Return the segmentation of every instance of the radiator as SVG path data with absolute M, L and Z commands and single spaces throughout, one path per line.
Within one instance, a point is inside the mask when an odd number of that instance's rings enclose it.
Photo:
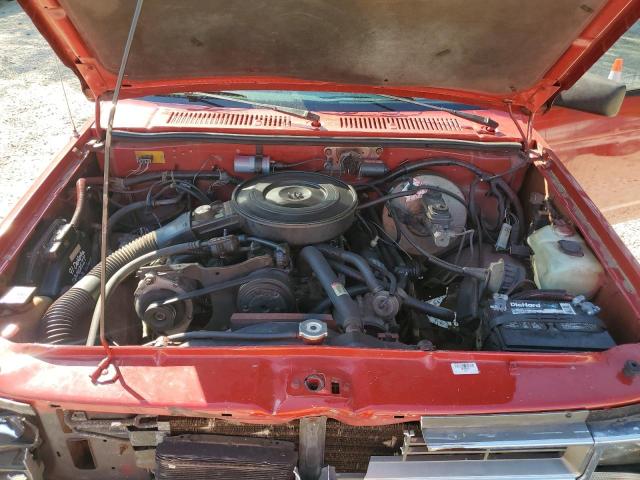
M 419 423 L 404 423 L 391 425 L 367 427 L 355 427 L 334 420 L 328 419 L 326 429 L 325 462 L 335 467 L 337 472 L 366 472 L 370 456 L 386 456 L 398 454 L 403 443 L 403 431 L 408 430 L 420 430 Z M 239 424 L 217 419 L 203 418 L 172 417 L 168 419 L 172 434 L 196 433 L 269 439 L 292 442 L 297 448 L 299 427 L 297 421 L 285 424 L 271 425 Z
M 203 480 L 207 479 L 244 480 L 293 480 L 297 457 L 294 443 L 245 437 L 234 437 L 214 435 L 180 435 L 168 437 L 158 445 L 156 452 L 156 478 L 164 480 Z

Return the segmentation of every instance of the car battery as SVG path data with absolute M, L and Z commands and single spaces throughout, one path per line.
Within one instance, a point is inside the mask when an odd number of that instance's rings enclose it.
M 478 347 L 483 350 L 506 351 L 550 352 L 600 351 L 613 347 L 615 343 L 603 323 L 595 314 L 600 310 L 589 302 L 579 303 L 573 302 L 532 299 L 510 299 L 504 295 L 496 294 L 483 309 L 481 323 L 478 333 Z

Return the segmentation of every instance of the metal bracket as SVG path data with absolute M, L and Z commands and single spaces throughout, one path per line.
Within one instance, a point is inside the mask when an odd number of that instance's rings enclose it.
M 324 464 L 325 442 L 327 417 L 306 417 L 300 419 L 299 436 L 299 473 L 302 480 L 314 480 L 318 479 Z
M 0 477 L 9 479 L 39 480 L 43 478 L 44 465 L 33 455 L 35 450 L 41 443 L 40 433 L 35 425 L 22 416 L 16 415 L 1 415 L 0 420 Z

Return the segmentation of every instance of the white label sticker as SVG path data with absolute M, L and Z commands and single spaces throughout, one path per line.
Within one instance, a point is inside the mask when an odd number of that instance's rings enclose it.
M 460 363 L 451 363 L 451 368 L 454 375 L 475 375 L 479 374 L 479 370 L 477 364 L 474 362 L 462 362 Z
M 30 301 L 35 292 L 36 287 L 30 286 L 14 286 L 9 289 L 2 297 L 0 300 L 0 304 L 15 305 L 23 305 Z
M 432 305 L 436 306 L 440 306 L 446 297 L 446 295 L 442 295 L 438 297 L 437 297 L 427 300 L 427 303 L 429 303 Z
M 428 320 L 433 324 L 441 328 L 448 329 L 452 326 L 451 322 L 444 320 L 439 319 L 432 316 L 427 315 Z M 440 306 L 446 297 L 446 295 L 442 295 L 425 301 L 432 305 L 436 306 Z
M 448 329 L 452 326 L 451 325 L 450 322 L 436 318 L 431 316 L 427 316 L 431 324 L 435 325 L 441 328 Z
M 576 313 L 571 304 L 567 303 L 560 303 L 560 308 L 562 309 L 563 313 L 571 315 L 576 315 Z
M 348 293 L 345 288 L 344 285 L 339 282 L 335 282 L 331 284 L 331 286 L 334 292 L 337 296 L 347 295 Z
M 74 250 L 70 259 L 72 262 L 68 269 L 69 274 L 72 276 L 72 280 L 75 284 L 84 274 L 88 263 L 88 257 L 86 252 L 78 245 Z
M 80 244 L 77 244 L 75 248 L 74 248 L 69 256 L 69 260 L 73 262 L 73 261 L 81 250 L 81 248 Z

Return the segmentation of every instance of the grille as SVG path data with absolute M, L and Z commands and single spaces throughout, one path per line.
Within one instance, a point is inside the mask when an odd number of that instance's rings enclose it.
M 325 459 L 328 464 L 334 466 L 337 472 L 366 472 L 371 456 L 387 456 L 399 453 L 403 442 L 403 432 L 407 425 L 399 424 L 386 426 L 366 427 L 354 427 L 335 421 L 327 421 L 327 428 L 325 450 Z M 420 426 L 416 423 L 416 427 Z
M 160 480 L 203 480 L 207 479 L 244 480 L 292 480 L 294 476 L 294 469 L 297 463 L 297 456 L 294 443 L 243 437 L 235 437 L 231 443 L 228 436 L 208 435 L 183 435 L 175 437 L 168 437 L 158 445 L 156 452 L 156 477 Z
M 344 130 L 376 131 L 429 132 L 444 132 L 461 131 L 461 127 L 456 119 L 424 116 L 401 116 L 391 117 L 377 116 L 351 115 L 351 116 L 340 116 L 340 128 Z
M 275 114 L 256 114 L 250 113 L 218 112 L 169 111 L 166 121 L 166 125 L 185 127 L 263 127 L 267 128 L 290 127 L 292 122 L 288 116 Z
M 334 420 L 329 419 L 326 426 L 325 459 L 326 463 L 335 467 L 337 472 L 341 473 L 348 472 L 361 473 L 366 471 L 371 456 L 385 456 L 399 454 L 403 441 L 403 431 L 408 430 L 420 430 L 419 423 L 406 423 L 382 426 L 364 427 L 350 426 Z M 227 436 L 239 436 L 293 442 L 297 449 L 299 426 L 298 421 L 285 424 L 271 425 L 235 424 L 231 422 L 205 418 L 172 417 L 169 421 L 172 435 L 188 433 L 203 433 Z

